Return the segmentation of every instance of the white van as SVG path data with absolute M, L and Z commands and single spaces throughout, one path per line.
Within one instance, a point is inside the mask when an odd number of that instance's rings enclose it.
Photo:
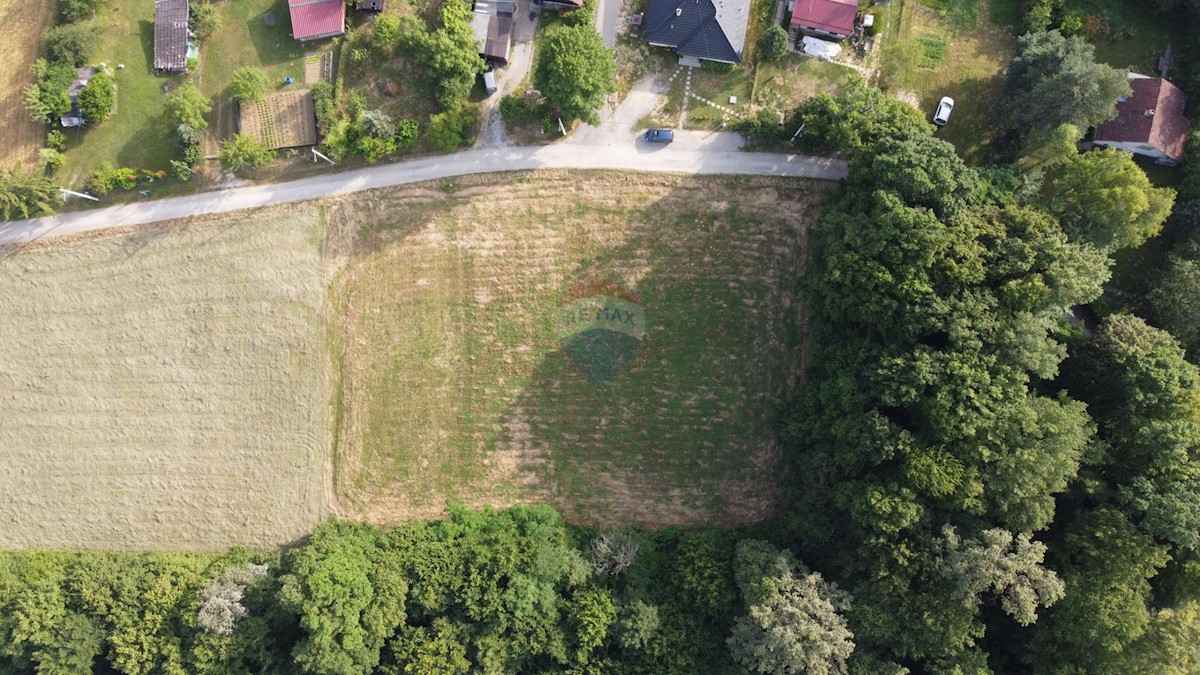
M 494 72 L 490 70 L 482 73 L 482 76 L 485 90 L 487 95 L 489 96 L 493 94 L 497 91 L 497 87 Z

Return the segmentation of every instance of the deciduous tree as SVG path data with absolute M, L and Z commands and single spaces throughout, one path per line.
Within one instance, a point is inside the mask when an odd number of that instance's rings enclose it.
M 597 31 L 589 25 L 555 26 L 547 30 L 540 43 L 533 78 L 534 86 L 541 92 L 550 108 L 558 111 L 565 122 L 579 119 L 594 125 L 599 125 L 598 111 L 605 103 L 609 95 L 615 92 L 615 63 L 612 50 L 605 47 Z

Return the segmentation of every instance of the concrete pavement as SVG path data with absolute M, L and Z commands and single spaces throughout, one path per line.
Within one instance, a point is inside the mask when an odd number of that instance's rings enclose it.
M 548 146 L 475 149 L 392 164 L 316 176 L 287 182 L 240 187 L 166 199 L 132 203 L 41 218 L 0 224 L 0 245 L 23 243 L 50 237 L 272 205 L 299 202 L 384 187 L 471 174 L 534 169 L 608 169 L 687 174 L 736 174 L 784 176 L 839 180 L 848 174 L 845 161 L 796 155 L 689 150 L 685 148 L 639 141 L 582 152 L 580 145 L 558 144 Z

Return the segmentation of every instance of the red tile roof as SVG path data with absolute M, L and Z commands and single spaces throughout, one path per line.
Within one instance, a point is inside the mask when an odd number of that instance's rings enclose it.
M 289 10 L 291 18 L 293 37 L 300 41 L 343 34 L 346 8 L 344 0 L 289 0 Z
M 1118 142 L 1146 144 L 1154 147 L 1176 161 L 1182 161 L 1185 143 L 1191 130 L 1189 120 L 1183 115 L 1187 96 L 1178 88 L 1163 78 L 1142 78 L 1130 79 L 1132 95 L 1125 100 L 1117 103 L 1118 117 L 1096 127 L 1094 138 L 1097 142 Z
M 858 6 L 857 0 L 797 0 L 793 12 L 790 23 L 796 25 L 817 29 L 839 35 L 851 35 Z

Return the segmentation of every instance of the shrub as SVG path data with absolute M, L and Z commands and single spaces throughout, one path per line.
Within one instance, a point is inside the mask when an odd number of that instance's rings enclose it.
M 386 139 L 395 135 L 396 131 L 396 125 L 392 118 L 383 111 L 378 109 L 374 109 L 363 113 L 361 122 L 364 130 L 367 134 L 381 139 Z
M 397 150 L 405 150 L 412 149 L 416 144 L 418 134 L 419 126 L 415 120 L 405 119 L 398 122 L 395 136 L 396 146 Z
M 46 146 L 49 148 L 57 150 L 61 150 L 65 147 L 66 135 L 61 130 L 53 129 L 47 133 Z
M 205 38 L 220 29 L 220 16 L 215 6 L 209 2 L 192 5 L 189 20 L 189 25 L 198 38 Z
M 773 61 L 782 58 L 787 53 L 787 33 L 780 25 L 773 25 L 766 30 L 756 43 L 759 56 L 763 59 Z
M 65 155 L 57 149 L 47 147 L 39 149 L 39 157 L 43 167 L 47 173 L 52 174 L 56 173 L 65 163 L 66 159 Z
M 450 152 L 462 146 L 469 138 L 470 131 L 474 124 L 474 114 L 470 111 L 465 109 L 456 111 L 446 111 L 432 116 L 426 137 L 431 141 L 436 148 L 444 152 Z
M 544 106 L 525 97 L 513 95 L 505 95 L 500 102 L 500 110 L 503 118 L 513 123 L 528 122 L 543 119 L 546 115 Z
M 230 90 L 232 98 L 236 101 L 243 102 L 262 99 L 270 89 L 270 81 L 266 73 L 260 68 L 247 66 L 239 68 L 234 71 Z
M 102 122 L 107 118 L 115 104 L 115 88 L 112 78 L 102 73 L 96 73 L 79 94 L 78 103 L 86 121 L 97 124 Z
M 245 167 L 256 168 L 270 162 L 275 156 L 274 151 L 268 147 L 263 142 L 252 136 L 239 133 L 221 145 L 219 156 L 221 167 L 228 171 L 237 171 Z
M 384 156 L 393 152 L 396 150 L 396 144 L 393 138 L 381 138 L 371 135 L 365 134 L 358 139 L 357 149 L 369 163 L 374 163 Z
M 89 60 L 96 46 L 98 37 L 94 29 L 87 26 L 75 24 L 69 24 L 50 28 L 43 33 L 44 46 L 52 61 L 58 61 L 78 67 L 85 65 Z
M 175 125 L 185 124 L 196 129 L 203 130 L 207 128 L 207 122 L 203 116 L 212 110 L 212 102 L 200 92 L 193 83 L 188 82 L 178 88 L 168 99 L 166 107 L 167 114 Z
M 137 185 L 137 171 L 131 168 L 119 168 L 108 162 L 104 162 L 90 175 L 85 186 L 94 194 L 101 196 L 107 195 L 115 189 L 131 189 Z
M 372 40 L 376 48 L 385 53 L 390 51 L 392 47 L 398 44 L 400 33 L 400 19 L 397 15 L 386 14 L 376 17 L 372 31 Z
M 100 4 L 100 0 L 59 0 L 58 7 L 58 12 L 61 23 L 74 23 L 84 21 L 94 16 Z

